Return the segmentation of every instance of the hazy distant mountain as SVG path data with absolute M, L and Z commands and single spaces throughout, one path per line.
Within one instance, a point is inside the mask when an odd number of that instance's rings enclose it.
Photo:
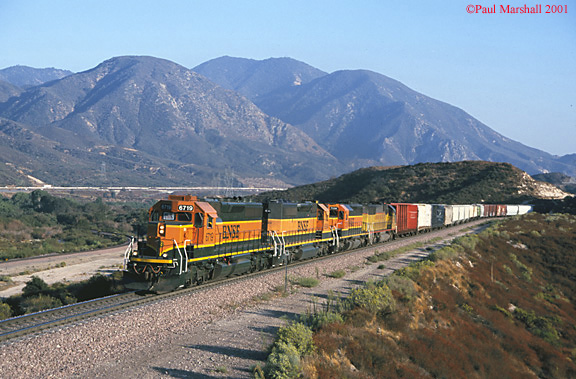
M 298 129 L 265 114 L 252 103 L 236 93 L 219 87 L 202 76 L 172 62 L 152 57 L 118 57 L 104 62 L 93 69 L 32 88 L 0 105 L 0 116 L 29 126 L 38 133 L 67 145 L 92 151 L 99 150 L 102 155 L 110 154 L 111 147 L 128 148 L 151 157 L 171 161 L 173 166 L 185 166 L 186 176 L 170 178 L 170 182 L 186 180 L 193 176 L 200 183 L 208 183 L 214 174 L 225 169 L 237 173 L 237 180 L 249 182 L 251 177 L 260 182 L 267 179 L 292 183 L 303 183 L 319 177 L 327 177 L 342 170 L 339 162 Z
M 468 160 L 481 160 L 510 163 L 531 173 L 546 171 L 575 171 L 574 167 L 564 164 L 548 153 L 526 146 L 502 136 L 457 107 L 433 99 L 412 90 L 401 83 L 378 73 L 362 70 L 350 71 L 337 71 L 296 88 L 287 88 L 257 102 L 262 110 L 302 129 L 328 151 L 344 162 L 360 167 L 368 164 L 391 165 L 425 162 L 446 162 Z
M 11 97 L 19 95 L 19 94 L 24 90 L 8 82 L 0 80 L 0 103 L 4 102 L 10 98 Z
M 6 68 L 0 70 L 0 80 L 8 82 L 19 87 L 29 87 L 39 85 L 54 80 L 60 79 L 71 74 L 71 71 L 52 68 L 43 68 L 41 69 L 18 65 Z
M 272 92 L 302 85 L 327 74 L 326 73 L 307 64 L 290 58 L 272 58 L 260 61 L 250 59 L 230 57 L 227 56 L 211 60 L 192 69 L 205 76 L 215 83 L 244 95 L 254 102 L 267 96 Z
M 256 75 L 266 68 L 274 66 L 274 60 L 256 61 L 225 57 L 206 62 L 194 69 L 226 88 L 240 90 L 265 112 L 301 129 L 334 156 L 352 167 L 364 167 L 370 165 L 390 165 L 468 160 L 480 160 L 509 162 L 531 173 L 550 171 L 559 171 L 576 174 L 576 164 L 511 140 L 494 131 L 457 107 L 435 100 L 410 89 L 401 83 L 378 73 L 364 70 L 340 71 L 323 75 L 320 70 L 298 85 L 291 84 L 289 79 L 299 75 L 299 68 L 308 65 L 289 59 L 290 65 L 284 65 L 280 76 L 285 79 L 269 86 L 269 75 Z M 250 83 L 250 92 L 237 83 Z
M 66 76 L 25 89 L 0 81 L 0 164 L 0 184 L 10 184 L 10 175 L 18 173 L 13 182 L 32 176 L 51 184 L 213 185 L 216 176 L 226 173 L 228 183 L 251 185 L 280 185 L 309 183 L 335 176 L 357 167 L 468 160 L 508 162 L 532 174 L 553 171 L 576 176 L 576 155 L 556 157 L 505 138 L 458 108 L 423 95 L 386 76 L 366 70 L 340 71 L 329 74 L 289 58 L 277 58 L 260 61 L 227 57 L 211 60 L 191 70 L 169 61 L 151 57 L 126 56 L 110 59 L 87 71 Z
M 161 160 L 131 149 L 114 146 L 90 148 L 84 148 L 73 134 L 59 129 L 56 138 L 49 138 L 31 130 L 29 126 L 12 121 L 0 118 L 0 185 L 18 185 L 22 186 L 47 184 L 66 185 L 88 185 L 93 186 L 127 184 L 146 186 L 180 183 L 176 178 L 189 179 L 193 177 L 184 170 L 179 170 L 174 163 Z

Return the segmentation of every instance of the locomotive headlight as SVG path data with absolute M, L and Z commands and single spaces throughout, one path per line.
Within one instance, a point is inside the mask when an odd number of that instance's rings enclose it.
M 162 256 L 163 258 L 167 258 L 168 256 L 167 252 L 166 254 L 165 252 Z
M 165 235 L 165 224 L 164 226 L 163 224 L 159 226 L 159 234 L 163 236 Z

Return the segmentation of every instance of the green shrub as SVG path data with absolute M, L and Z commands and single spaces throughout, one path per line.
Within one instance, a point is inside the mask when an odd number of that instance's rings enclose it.
M 277 342 L 282 342 L 291 345 L 293 345 L 301 356 L 308 354 L 314 351 L 314 345 L 312 337 L 313 333 L 311 329 L 302 323 L 296 322 L 279 329 L 277 337 Z
M 560 323 L 559 319 L 552 317 L 547 317 L 537 316 L 534 311 L 527 311 L 520 308 L 516 308 L 513 313 L 515 318 L 525 324 L 527 329 L 534 334 L 553 344 L 557 344 L 560 338 L 559 334 L 554 325 Z
M 520 269 L 521 273 L 520 275 L 523 279 L 527 281 L 531 281 L 532 277 L 532 269 L 524 264 L 524 263 L 520 262 L 515 254 L 511 253 L 510 252 L 510 257 L 512 261 L 516 266 L 516 267 Z
M 476 245 L 480 240 L 477 234 L 468 234 L 463 236 L 462 236 L 455 239 L 453 243 L 457 245 L 461 246 L 468 251 L 472 251 L 475 249 Z
M 11 308 L 8 304 L 4 303 L 0 303 L 0 320 L 3 320 L 11 317 L 12 316 L 12 312 Z
M 274 346 L 269 356 L 265 367 L 266 377 L 268 378 L 283 379 L 296 378 L 300 376 L 301 365 L 300 360 L 300 355 L 295 346 L 281 342 L 277 342 Z
M 359 307 L 365 309 L 374 314 L 378 313 L 381 314 L 388 314 L 392 312 L 396 309 L 396 304 L 389 287 L 383 283 L 376 285 L 372 283 L 368 283 L 365 287 L 352 290 L 349 296 L 346 300 L 350 308 Z
M 435 263 L 430 260 L 425 260 L 423 261 L 415 262 L 403 268 L 396 271 L 394 275 L 404 276 L 416 282 L 420 274 L 421 270 L 428 267 L 432 267 Z
M 315 278 L 309 277 L 300 277 L 296 278 L 292 278 L 291 281 L 294 284 L 296 284 L 300 286 L 309 288 L 317 286 L 319 284 L 319 280 Z
M 36 296 L 31 296 L 26 298 L 22 301 L 20 305 L 25 311 L 25 313 L 32 313 L 42 311 L 42 310 L 56 308 L 62 306 L 62 302 L 60 300 L 49 295 L 40 294 Z
M 333 272 L 332 272 L 326 276 L 330 277 L 335 278 L 340 278 L 344 277 L 346 273 L 345 270 L 337 270 Z
M 308 327 L 313 331 L 316 331 L 322 328 L 323 326 L 334 323 L 343 323 L 344 320 L 341 314 L 336 312 L 330 311 L 323 312 L 318 312 L 308 313 L 299 317 L 299 321 Z
M 415 299 L 418 294 L 413 281 L 406 277 L 396 275 L 392 275 L 387 277 L 384 281 L 391 291 L 397 292 L 400 296 L 399 299 L 403 301 L 409 302 Z
M 444 260 L 452 259 L 457 258 L 460 252 L 457 246 L 446 246 L 442 248 L 435 251 L 429 255 L 428 259 L 433 262 Z
M 13 282 L 11 277 L 7 275 L 0 275 L 0 282 L 11 283 Z
M 32 276 L 31 280 L 27 282 L 25 286 L 22 291 L 24 297 L 28 297 L 33 296 L 47 292 L 49 289 L 49 285 L 43 280 L 37 276 Z

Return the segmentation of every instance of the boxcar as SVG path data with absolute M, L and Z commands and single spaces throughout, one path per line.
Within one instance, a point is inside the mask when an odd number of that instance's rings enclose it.
M 533 206 L 531 205 L 519 205 L 518 214 L 521 215 L 523 215 L 532 212 L 533 208 Z
M 418 226 L 417 224 L 418 231 L 430 230 L 432 227 L 432 205 L 428 204 L 417 204 L 418 210 Z
M 445 226 L 446 210 L 446 206 L 441 204 L 434 204 L 433 206 L 432 204 L 431 225 L 433 229 L 436 229 L 441 228 Z
M 396 209 L 397 225 L 397 234 L 401 236 L 406 235 L 415 234 L 418 230 L 418 207 L 416 204 L 398 203 L 392 203 L 391 205 Z
M 496 217 L 498 209 L 498 206 L 494 204 L 488 204 L 484 205 L 484 212 L 483 217 Z

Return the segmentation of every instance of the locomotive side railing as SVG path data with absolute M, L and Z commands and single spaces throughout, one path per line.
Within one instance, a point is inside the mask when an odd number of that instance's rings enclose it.
M 275 232 L 277 231 L 270 231 L 270 234 L 272 238 L 274 246 L 274 256 L 276 257 L 283 256 L 286 254 L 285 249 L 285 245 L 284 232 L 281 237 Z
M 191 243 L 191 241 L 189 240 L 185 240 L 183 246 L 184 254 L 182 254 L 181 250 L 176 240 L 173 240 L 174 245 L 180 257 L 179 271 L 179 275 L 181 275 L 184 268 L 184 272 L 188 272 L 188 257 L 186 249 L 187 243 L 187 242 Z
M 134 243 L 135 238 L 132 235 L 130 238 L 130 242 L 124 254 L 124 256 L 123 269 L 126 270 L 128 269 L 128 265 L 130 257 L 131 253 L 132 254 Z

